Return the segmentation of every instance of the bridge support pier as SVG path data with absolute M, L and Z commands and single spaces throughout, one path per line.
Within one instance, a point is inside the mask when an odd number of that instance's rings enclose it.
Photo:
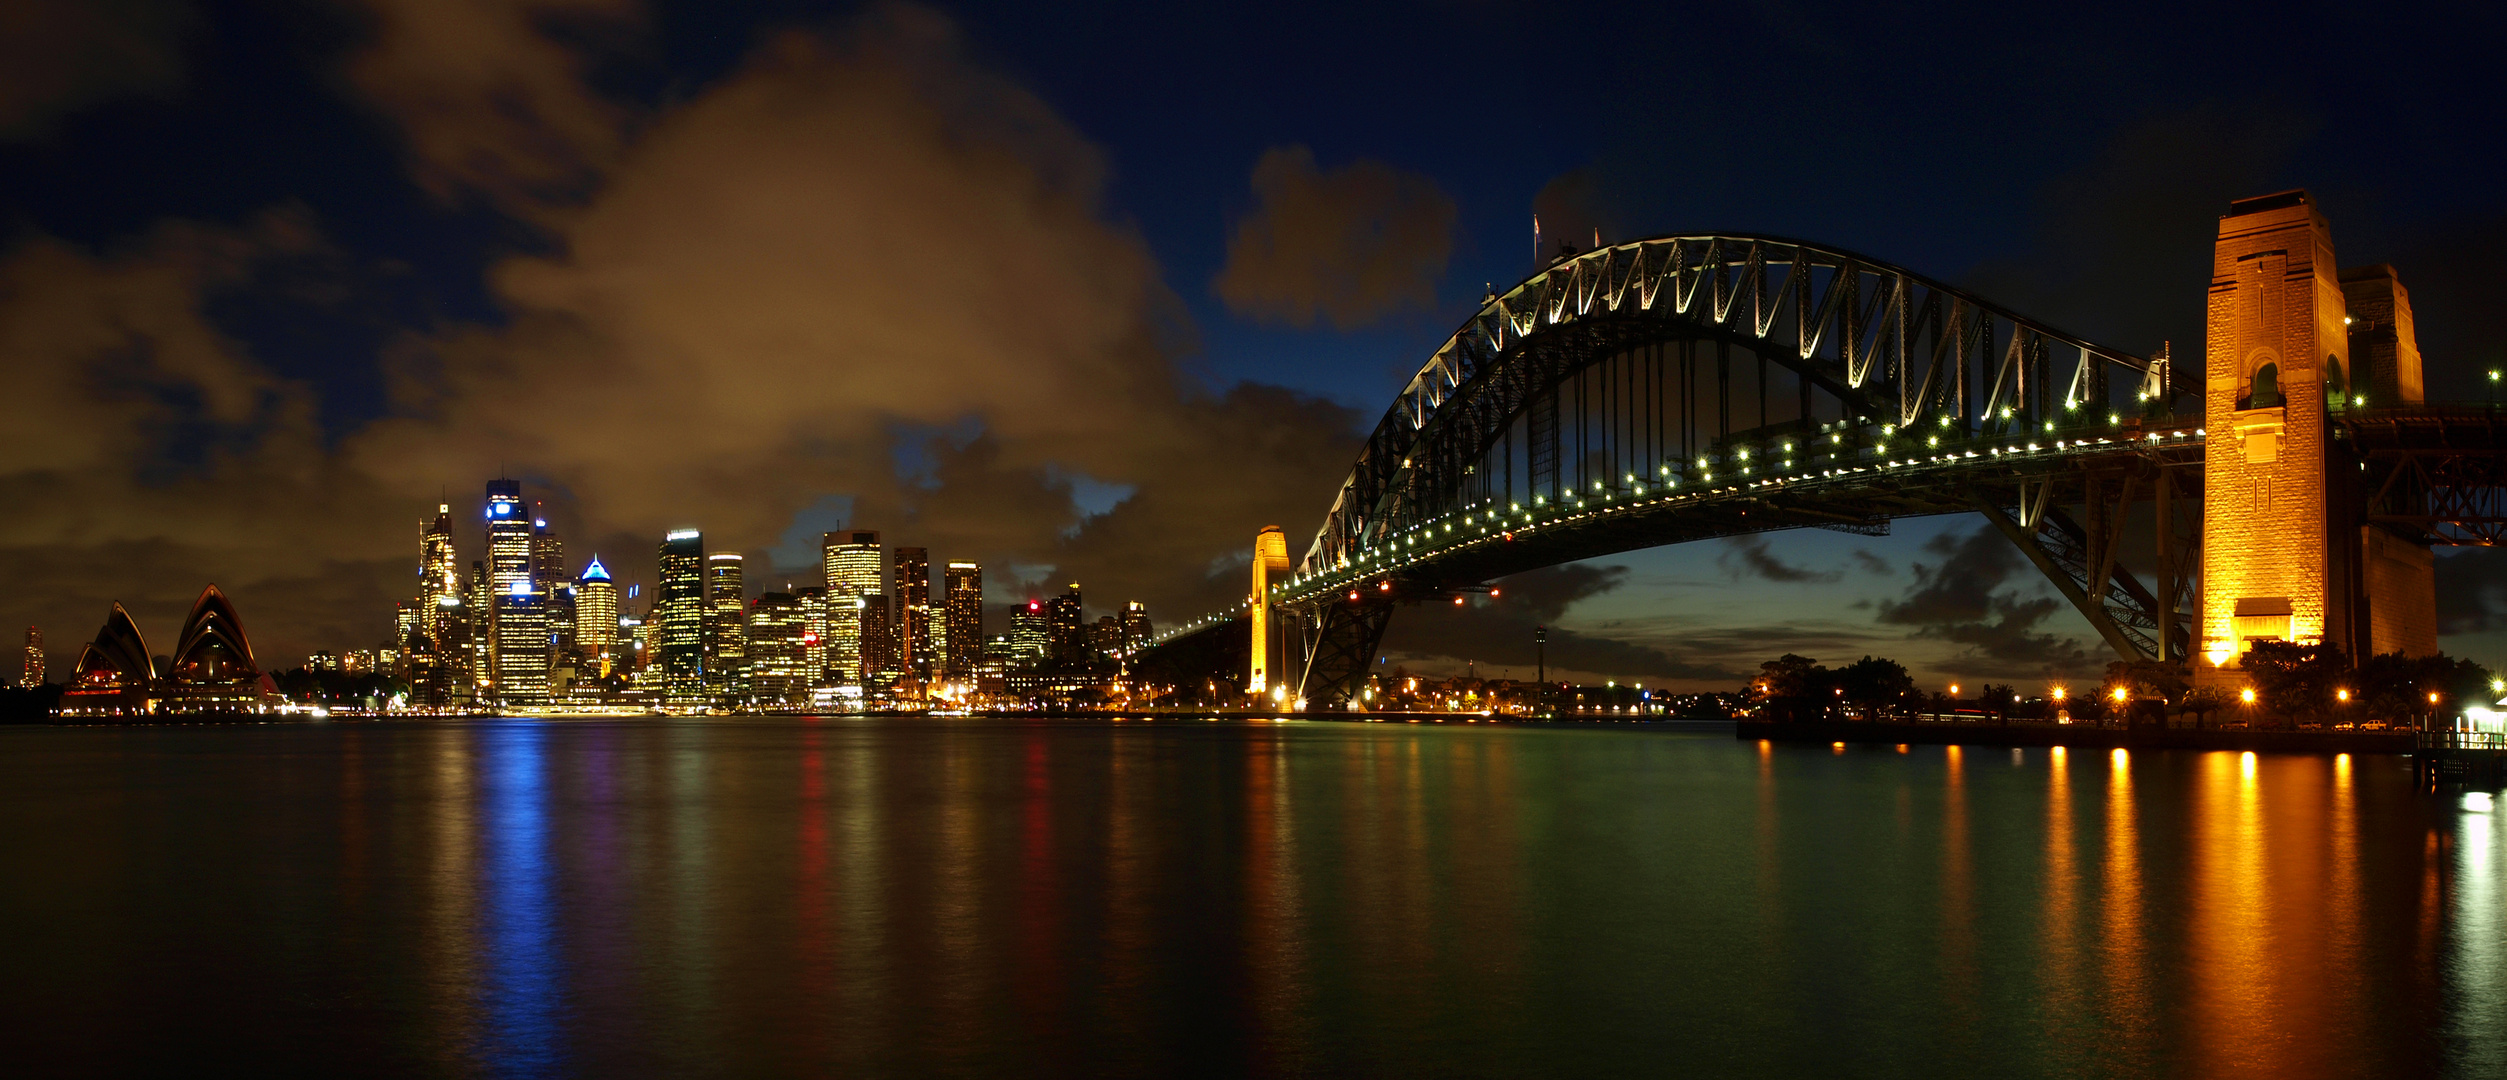
M 1344 709 L 1361 694 L 1395 605 L 1392 599 L 1365 598 L 1329 603 L 1314 611 L 1304 622 L 1312 629 L 1311 646 L 1298 693 L 1308 709 L 1319 711 Z

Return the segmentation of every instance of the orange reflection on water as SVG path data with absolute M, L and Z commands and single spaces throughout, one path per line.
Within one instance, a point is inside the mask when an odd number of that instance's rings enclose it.
M 2104 1004 L 2111 1029 L 2124 1038 L 2124 1061 L 2139 1057 L 2152 1020 L 2146 966 L 2148 943 L 2142 903 L 2143 884 L 2130 756 L 2125 749 L 2112 750 L 2107 802 L 2105 847 L 2101 871 L 2100 934 L 2103 957 Z
M 1969 834 L 1962 748 L 1954 745 L 1946 748 L 1946 772 L 1944 794 L 1942 912 L 1944 921 L 1942 962 L 1945 980 L 1945 1007 L 1954 1017 L 1973 1018 L 1976 1006 L 1976 944 L 1972 853 Z
M 2049 1004 L 2055 1011 L 2070 1012 L 2078 1008 L 2077 883 L 2078 875 L 2067 756 L 2063 747 L 2053 750 L 2049 771 L 2046 819 L 2046 884 L 2043 892 L 2044 908 L 2040 923 L 2044 946 L 2044 964 Z
M 2209 1075 L 2256 1074 L 2272 1063 L 2272 1034 L 2280 1026 L 2274 1008 L 2273 928 L 2270 922 L 2264 824 L 2254 755 L 2217 752 L 2204 755 L 2195 792 L 2189 954 L 2196 991 L 2192 1001 L 2196 1051 L 2205 1061 L 2196 1071 Z

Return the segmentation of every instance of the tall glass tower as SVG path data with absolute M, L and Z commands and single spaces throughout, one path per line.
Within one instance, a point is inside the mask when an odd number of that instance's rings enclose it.
M 706 609 L 703 537 L 699 530 L 681 530 L 668 533 L 660 548 L 660 587 L 653 618 L 660 625 L 655 633 L 663 696 L 673 706 L 701 708 L 709 704 L 704 665 Z
M 897 622 L 898 669 L 913 679 L 928 680 L 940 674 L 941 666 L 934 655 L 932 592 L 927 548 L 901 547 L 896 550 L 894 568 Z
M 867 530 L 841 530 L 823 534 L 823 559 L 828 597 L 828 664 L 841 680 L 858 683 L 864 679 L 862 604 L 852 602 L 868 595 L 886 593 L 883 552 L 879 532 Z
M 746 673 L 746 612 L 742 553 L 721 552 L 706 556 L 706 571 L 709 596 L 709 659 L 706 669 L 709 683 L 717 695 L 741 696 L 743 688 L 739 685 Z
M 617 664 L 616 652 L 620 613 L 617 587 L 596 554 L 575 583 L 575 638 L 578 646 L 594 664 L 597 671 L 605 677 Z
M 945 637 L 948 647 L 945 669 L 949 676 L 961 676 L 972 673 L 981 659 L 984 645 L 982 610 L 982 572 L 980 564 L 968 561 L 950 561 L 945 568 L 944 597 Z

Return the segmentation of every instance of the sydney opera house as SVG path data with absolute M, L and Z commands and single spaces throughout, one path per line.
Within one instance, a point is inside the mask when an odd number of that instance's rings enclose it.
M 176 649 L 168 656 L 153 656 L 134 619 L 116 602 L 99 633 L 83 650 L 61 700 L 60 714 L 65 717 L 115 718 L 256 713 L 272 708 L 281 701 L 271 681 L 258 667 L 242 625 L 229 600 L 213 583 L 198 597 L 178 636 Z

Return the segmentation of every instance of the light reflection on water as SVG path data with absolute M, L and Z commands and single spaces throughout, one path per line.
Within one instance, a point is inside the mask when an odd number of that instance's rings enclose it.
M 29 929 L 0 960 L 0 1039 L 35 1073 L 184 1072 L 208 1053 L 282 1072 L 642 1075 L 1225 1074 L 1546 1075 L 1678 1071 L 1708 1075 L 2495 1075 L 2507 1073 L 2507 840 L 2482 801 L 2414 792 L 2397 758 L 2068 751 L 1795 746 L 1648 731 L 1368 725 L 846 719 L 424 724 L 242 729 L 0 731 L 0 924 Z

